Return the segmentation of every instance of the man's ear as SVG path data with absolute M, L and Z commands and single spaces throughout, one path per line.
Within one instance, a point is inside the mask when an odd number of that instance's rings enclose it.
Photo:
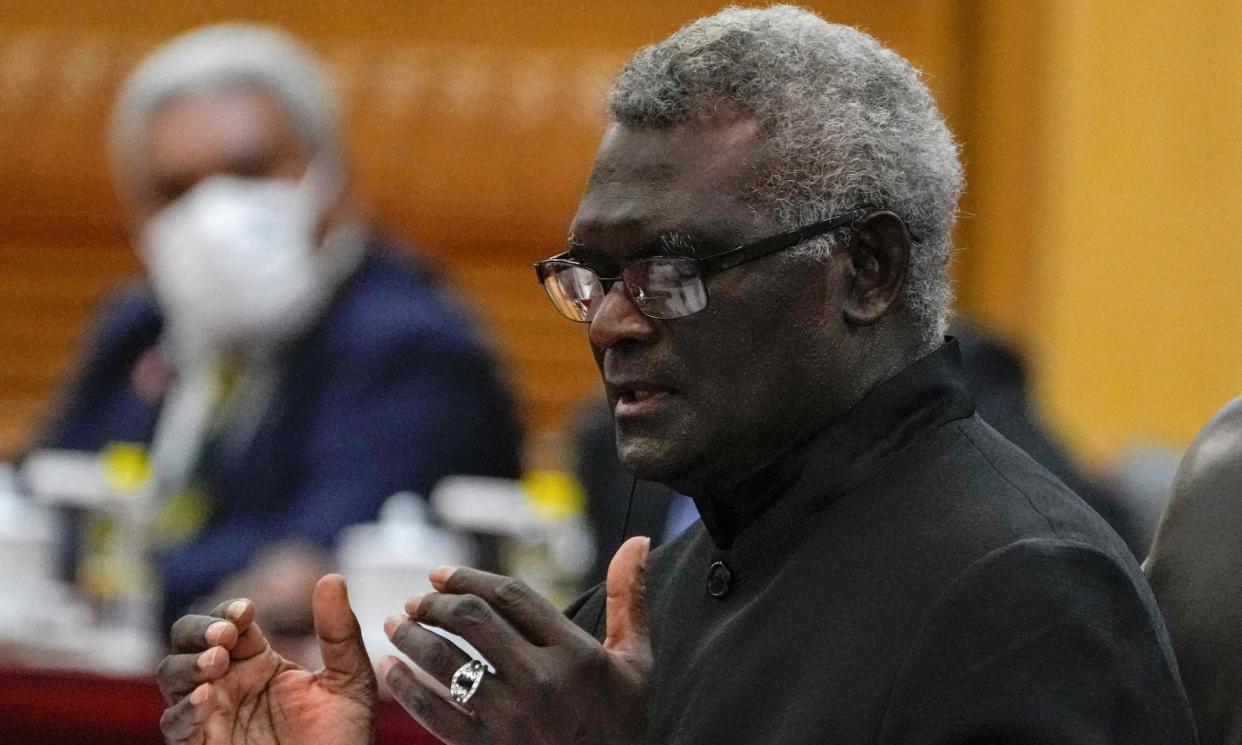
M 906 280 L 912 246 L 910 235 L 903 221 L 892 212 L 881 211 L 870 214 L 859 221 L 847 245 L 848 273 L 845 279 L 842 312 L 848 322 L 857 325 L 869 325 L 878 321 L 892 310 L 898 301 Z

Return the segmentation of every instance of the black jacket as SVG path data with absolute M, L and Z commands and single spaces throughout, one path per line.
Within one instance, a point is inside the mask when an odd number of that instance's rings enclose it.
M 1195 742 L 1194 728 L 1164 626 L 1149 589 L 1128 549 L 1104 521 L 1063 485 L 976 416 L 953 342 L 870 392 L 849 414 L 771 467 L 738 493 L 698 501 L 704 521 L 652 555 L 647 573 L 655 668 L 651 679 L 649 741 L 661 745 L 893 743 L 1094 743 L 1188 745 Z M 568 611 L 584 628 L 594 626 L 601 598 L 596 591 Z

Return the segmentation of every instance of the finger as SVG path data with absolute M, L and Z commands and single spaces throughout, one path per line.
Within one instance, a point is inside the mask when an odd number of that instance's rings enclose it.
M 338 574 L 329 574 L 319 580 L 312 594 L 312 607 L 315 629 L 325 667 L 323 679 L 326 685 L 349 686 L 362 686 L 371 691 L 375 688 L 374 672 L 364 645 L 359 624 L 349 605 L 347 589 L 344 578 Z
M 475 595 L 482 599 L 508 621 L 524 637 L 539 646 L 548 646 L 563 640 L 570 632 L 564 616 L 557 608 L 523 582 L 515 579 L 470 568 L 439 567 L 429 575 L 434 588 L 443 593 L 453 595 Z
M 393 644 L 433 678 L 440 681 L 447 681 L 463 665 L 469 661 L 469 657 L 452 643 L 439 635 L 422 627 L 407 616 L 393 616 L 386 620 L 384 630 Z
M 223 602 L 214 609 L 211 614 L 232 621 L 243 633 L 256 618 L 256 609 L 254 603 L 246 597 Z
M 231 650 L 238 641 L 239 631 L 235 624 L 220 617 L 197 615 L 188 615 L 180 618 L 174 623 L 170 632 L 170 640 L 172 648 L 175 652 L 184 653 L 201 652 L 213 646 L 221 646 Z
M 650 539 L 645 537 L 635 537 L 626 541 L 618 550 L 609 565 L 606 581 L 606 636 L 604 645 L 606 649 L 623 653 L 648 651 L 650 647 L 647 616 L 645 570 L 650 548 Z
M 475 595 L 430 594 L 407 600 L 406 610 L 411 619 L 447 630 L 462 637 L 499 669 L 514 674 L 528 666 L 527 657 L 532 645 L 483 599 Z M 561 622 L 570 623 L 561 616 Z
M 257 622 L 257 610 L 253 602 L 248 599 L 243 598 L 223 602 L 213 610 L 213 615 L 219 615 L 234 624 L 239 633 L 237 644 L 231 649 L 231 657 L 235 660 L 249 659 L 270 649 L 265 633 Z
M 205 723 L 215 709 L 216 699 L 215 688 L 207 683 L 197 687 L 192 694 L 184 698 L 178 703 L 166 709 L 160 718 L 160 729 L 169 743 L 191 745 L 199 745 L 205 742 Z
M 229 667 L 229 655 L 227 650 L 218 645 L 203 652 L 173 655 L 169 655 L 162 660 L 157 670 L 157 682 L 167 704 L 173 704 L 194 690 L 202 683 L 217 679 L 226 673 Z
M 381 664 L 381 676 L 386 686 L 401 706 L 425 728 L 448 745 L 470 745 L 481 740 L 481 727 L 469 713 L 449 700 L 448 691 L 425 671 L 410 667 L 393 657 L 386 657 Z

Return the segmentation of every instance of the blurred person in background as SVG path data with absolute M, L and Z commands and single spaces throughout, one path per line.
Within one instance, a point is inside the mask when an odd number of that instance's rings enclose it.
M 1122 538 L 1138 560 L 1142 561 L 1147 554 L 1163 504 L 1111 483 L 1108 478 L 1094 475 L 1082 466 L 1068 446 L 1056 436 L 1041 415 L 1039 404 L 1030 384 L 1027 362 L 1017 348 L 971 319 L 960 314 L 953 317 L 950 333 L 959 340 L 964 364 L 979 415 L 1007 439 L 1019 447 L 1064 483 L 1101 515 Z
M 152 53 L 125 82 L 113 112 L 110 136 L 115 174 L 147 280 L 122 289 L 104 303 L 79 364 L 37 446 L 96 451 L 115 443 L 149 444 L 153 489 L 160 505 L 153 540 L 166 620 L 216 592 L 264 598 L 266 622 L 277 632 L 309 631 L 309 591 L 327 565 L 335 536 L 346 525 L 374 519 L 384 498 L 403 489 L 426 495 L 443 475 L 518 476 L 520 434 L 510 396 L 466 309 L 411 252 L 391 245 L 360 218 L 353 200 L 334 92 L 321 63 L 290 36 L 272 27 L 227 24 L 191 31 Z M 89 553 L 89 538 L 78 536 L 77 555 Z
M 1146 570 L 1169 627 L 1186 691 L 1196 715 L 1201 745 L 1242 745 L 1242 397 L 1231 401 L 1204 426 L 1188 449 L 1177 472 L 1170 502 L 1162 517 Z

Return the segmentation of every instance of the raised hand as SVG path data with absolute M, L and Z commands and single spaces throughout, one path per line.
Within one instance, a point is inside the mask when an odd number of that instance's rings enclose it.
M 623 545 L 610 564 L 606 586 L 607 639 L 602 645 L 567 619 L 543 598 L 518 581 L 466 568 L 436 570 L 431 577 L 436 592 L 409 600 L 405 616 L 390 617 L 385 627 L 394 644 L 417 664 L 415 669 L 390 656 L 381 666 L 381 676 L 397 700 L 426 728 L 450 745 L 605 744 L 640 743 L 645 729 L 645 697 L 652 661 L 646 614 L 644 572 L 650 539 L 634 537 Z M 462 705 L 452 701 L 446 689 L 455 672 L 470 660 L 452 643 L 420 626 L 419 621 L 464 636 L 497 670 L 484 675 L 475 692 Z
M 363 645 L 356 618 L 350 610 L 344 580 L 338 575 L 327 575 L 316 584 L 312 598 L 315 627 L 325 668 L 316 672 L 305 671 L 274 652 L 255 620 L 255 606 L 248 600 L 225 601 L 208 616 L 184 616 L 172 628 L 172 653 L 161 662 L 157 678 L 168 705 L 160 724 L 168 743 L 192 745 L 274 745 L 278 743 L 317 743 L 327 745 L 364 745 L 373 739 L 376 710 L 376 680 Z

